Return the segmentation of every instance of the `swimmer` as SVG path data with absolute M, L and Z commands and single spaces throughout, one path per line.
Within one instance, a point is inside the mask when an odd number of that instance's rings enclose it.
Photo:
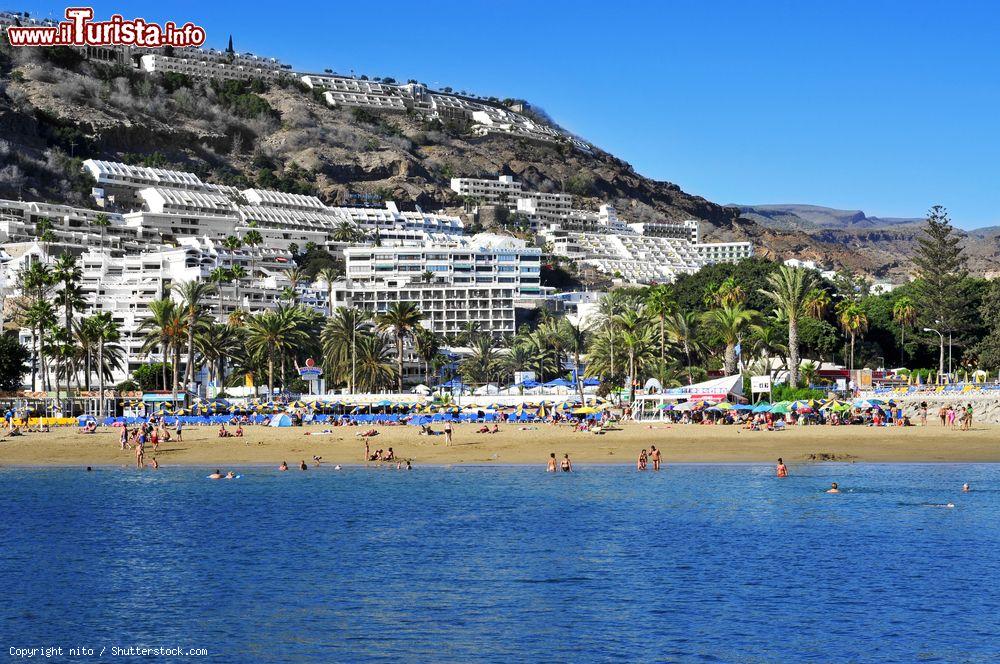
M 87 472 L 92 472 L 92 468 L 93 467 L 89 466 L 85 468 Z
M 837 481 L 831 484 L 831 488 L 826 491 L 826 493 L 835 494 L 839 494 L 840 492 Z
M 342 469 L 342 468 L 338 463 L 336 466 L 335 464 L 334 470 L 338 470 L 338 471 Z
M 235 475 L 233 471 L 228 471 L 224 478 L 225 479 L 235 479 Z
M 408 459 L 406 462 L 406 470 L 412 470 L 412 466 L 410 461 Z
M 321 461 L 322 457 L 314 455 L 313 460 L 317 466 L 321 464 Z
M 216 469 L 213 473 L 208 476 L 209 479 L 222 479 L 223 477 L 220 470 Z
M 962 492 L 966 493 L 970 492 L 971 488 L 969 484 L 970 483 L 965 483 L 962 488 Z
M 551 453 L 548 461 L 547 468 L 547 472 L 554 472 L 557 470 L 557 466 L 556 457 L 555 453 Z
M 288 466 L 286 462 L 282 461 L 279 467 L 279 471 L 286 471 L 288 470 Z
M 780 478 L 784 478 L 788 476 L 788 470 L 784 463 L 782 458 L 779 458 L 776 468 L 776 475 Z
M 572 469 L 572 464 L 570 459 L 567 452 L 562 460 L 561 465 L 562 471 L 566 472 L 570 472 Z
M 304 460 L 303 459 L 300 463 L 300 470 L 305 471 L 308 469 L 308 468 Z

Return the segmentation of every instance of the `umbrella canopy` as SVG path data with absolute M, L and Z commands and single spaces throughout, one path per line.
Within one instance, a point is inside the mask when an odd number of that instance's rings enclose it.
M 864 409 L 877 407 L 885 405 L 886 402 L 875 398 L 869 399 L 858 399 L 853 403 L 854 407 Z
M 772 408 L 771 404 L 765 401 L 766 402 L 761 402 L 752 408 L 752 413 L 765 413 L 770 412 Z
M 791 412 L 790 402 L 785 401 L 779 402 L 772 405 L 770 412 L 776 414 L 786 414 Z
M 746 412 L 754 410 L 754 406 L 750 404 L 737 404 L 732 407 L 733 410 Z
M 729 410 L 734 408 L 733 404 L 726 402 L 721 402 L 716 404 L 715 408 L 719 410 Z
M 582 415 L 597 413 L 598 409 L 592 407 L 586 406 L 572 410 L 573 414 Z

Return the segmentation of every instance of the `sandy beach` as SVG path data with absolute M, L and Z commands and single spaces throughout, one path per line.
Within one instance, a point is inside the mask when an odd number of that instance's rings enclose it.
M 751 432 L 731 426 L 644 424 L 623 424 L 620 429 L 601 435 L 574 432 L 570 427 L 545 424 L 501 427 L 500 434 L 475 434 L 478 425 L 456 426 L 453 446 L 445 446 L 444 436 L 418 436 L 419 428 L 410 426 L 380 427 L 380 435 L 369 439 L 372 451 L 392 447 L 398 457 L 420 464 L 544 464 L 550 452 L 569 453 L 574 463 L 633 464 L 641 448 L 656 444 L 667 462 L 772 462 L 779 456 L 792 463 L 822 460 L 861 462 L 1000 462 L 1000 426 L 981 424 L 966 432 L 936 426 L 900 428 L 848 426 L 806 426 L 779 432 Z M 155 454 L 148 445 L 146 459 L 155 456 L 161 465 L 217 466 L 229 469 L 244 464 L 295 464 L 304 459 L 311 466 L 313 456 L 322 456 L 322 463 L 364 464 L 364 439 L 357 436 L 359 427 L 334 428 L 332 434 L 318 435 L 324 427 L 271 428 L 249 425 L 244 438 L 218 438 L 215 426 L 186 428 L 183 442 L 165 442 Z M 84 466 L 134 465 L 134 452 L 119 449 L 119 429 L 103 428 L 93 435 L 79 434 L 76 428 L 57 428 L 47 433 L 30 433 L 0 441 L 0 466 L 33 465 Z

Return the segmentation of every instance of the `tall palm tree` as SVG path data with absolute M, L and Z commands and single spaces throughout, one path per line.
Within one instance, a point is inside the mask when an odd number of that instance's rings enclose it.
M 231 278 L 231 274 L 229 269 L 220 266 L 215 268 L 209 273 L 208 280 L 215 288 L 218 298 L 218 305 L 217 316 L 219 320 L 225 319 L 223 308 L 223 296 L 222 285 L 228 282 Z
M 424 376 L 425 384 L 430 386 L 430 370 L 436 356 L 439 354 L 441 346 L 440 337 L 432 330 L 421 326 L 416 329 L 414 336 L 414 349 L 417 355 L 424 364 Z
M 236 310 L 238 311 L 242 308 L 241 295 L 241 286 L 243 281 L 248 275 L 247 270 L 241 265 L 234 265 L 229 269 L 229 273 L 235 285 L 235 290 Z
M 618 325 L 620 332 L 621 344 L 625 350 L 628 362 L 628 376 L 629 398 L 630 404 L 634 399 L 638 365 L 637 358 L 646 351 L 652 342 L 652 332 L 644 312 L 641 307 L 637 309 L 629 309 L 618 317 Z
M 99 418 L 103 419 L 105 402 L 104 393 L 106 376 L 110 374 L 111 367 L 107 366 L 106 362 L 109 346 L 117 344 L 121 338 L 120 325 L 114 321 L 111 312 L 100 312 L 91 318 L 97 341 L 97 367 L 100 398 L 98 400 Z
M 172 322 L 177 310 L 176 303 L 168 297 L 151 302 L 147 307 L 150 315 L 140 324 L 139 331 L 143 336 L 142 352 L 149 353 L 159 346 L 162 354 L 162 383 L 165 387 L 168 382 L 167 378 L 168 356 L 171 349 L 171 345 L 175 340 L 172 334 Z
M 370 323 L 369 313 L 357 308 L 338 307 L 328 319 L 321 333 L 323 352 L 327 370 L 338 381 L 347 383 L 349 391 L 353 394 L 356 389 L 357 355 L 357 338 L 365 332 Z
M 246 347 L 251 352 L 266 358 L 268 369 L 268 395 L 273 395 L 275 358 L 280 355 L 284 365 L 284 356 L 308 341 L 309 335 L 303 326 L 302 312 L 296 307 L 282 307 L 272 311 L 265 311 L 250 317 L 246 323 L 247 335 Z
M 499 359 L 492 337 L 488 335 L 483 335 L 476 338 L 472 346 L 472 353 L 461 362 L 460 369 L 463 380 L 471 384 L 488 384 L 493 374 L 497 371 Z
M 256 247 L 263 243 L 263 238 L 260 232 L 253 228 L 256 224 L 250 221 L 251 229 L 244 234 L 242 241 L 250 250 L 251 266 L 249 277 L 252 282 L 256 277 Z
M 403 392 L 403 352 L 405 340 L 411 335 L 422 319 L 422 315 L 417 304 L 413 302 L 402 301 L 391 303 L 385 312 L 378 314 L 375 319 L 380 330 L 386 331 L 391 330 L 395 338 L 397 354 L 397 385 L 399 394 Z
M 334 268 L 327 267 L 322 269 L 317 272 L 317 278 L 325 283 L 327 288 L 329 316 L 333 316 L 335 307 L 334 302 L 334 284 L 339 277 L 339 272 Z
M 374 392 L 391 385 L 396 376 L 396 371 L 392 361 L 392 347 L 389 341 L 384 335 L 366 333 L 357 337 L 357 373 L 358 385 L 361 390 L 367 392 Z
M 850 337 L 850 369 L 853 373 L 854 367 L 854 355 L 856 338 L 859 334 L 863 334 L 868 328 L 868 319 L 864 310 L 858 302 L 851 300 L 842 300 L 837 305 L 836 309 L 838 321 L 843 329 Z
M 355 242 L 358 238 L 359 230 L 353 223 L 345 220 L 336 226 L 331 236 L 334 241 L 348 243 Z
M 767 278 L 768 288 L 759 291 L 772 301 L 784 315 L 788 324 L 788 357 L 789 385 L 794 388 L 798 385 L 798 376 L 800 364 L 798 326 L 800 318 L 806 311 L 807 298 L 812 282 L 812 275 L 804 269 L 781 265 L 777 272 L 770 273 Z
M 900 343 L 901 351 L 901 364 L 905 364 L 905 331 L 907 327 L 911 327 L 916 323 L 917 317 L 917 312 L 912 299 L 907 296 L 902 296 L 893 303 L 892 312 L 893 320 L 900 325 L 901 331 L 901 339 Z
M 657 319 L 659 328 L 659 356 L 661 362 L 665 362 L 666 352 L 666 319 L 673 314 L 676 307 L 670 287 L 663 285 L 658 285 L 650 288 L 647 292 L 644 303 L 648 315 Z
M 64 326 L 71 337 L 75 333 L 74 314 L 77 310 L 84 308 L 86 304 L 80 284 L 82 277 L 82 270 L 78 264 L 76 256 L 68 253 L 62 253 L 57 257 L 52 270 L 52 279 L 57 283 L 62 285 L 62 289 L 58 292 L 58 301 L 62 305 L 64 313 Z M 67 355 L 64 359 L 69 363 L 66 369 L 67 387 L 67 395 L 71 387 L 71 378 L 75 371 L 75 358 Z
M 634 303 L 629 297 L 622 295 L 622 291 L 612 291 L 601 298 L 598 307 L 599 325 L 608 342 L 609 356 L 610 361 L 609 372 L 612 378 L 616 375 L 615 356 L 615 343 L 617 332 L 617 323 L 619 316 L 625 312 Z
M 825 289 L 819 288 L 812 288 L 806 296 L 805 311 L 812 317 L 816 319 L 822 319 L 831 305 L 831 299 L 829 294 Z
M 692 361 L 692 352 L 700 352 L 702 346 L 697 333 L 699 317 L 695 312 L 691 311 L 684 312 L 675 310 L 666 322 L 667 333 L 671 342 L 680 346 L 684 350 L 686 361 L 686 371 L 689 385 L 693 384 Z
M 238 354 L 243 345 L 242 330 L 235 331 L 225 324 L 211 323 L 204 327 L 195 340 L 198 352 L 204 359 L 209 369 L 209 380 L 217 386 L 224 386 L 226 377 L 225 372 L 226 362 Z
M 292 305 L 297 305 L 298 301 L 298 286 L 302 283 L 308 280 L 307 276 L 301 268 L 297 267 L 292 267 L 284 271 L 285 278 L 289 281 L 290 285 Z
M 564 317 L 560 324 L 560 333 L 563 339 L 564 347 L 573 356 L 575 372 L 574 377 L 582 405 L 586 404 L 584 397 L 583 376 L 581 357 L 586 352 L 587 340 L 586 330 L 578 324 L 574 324 Z
M 38 390 L 36 378 L 40 372 L 43 389 L 47 389 L 45 336 L 44 331 L 56 323 L 57 319 L 54 308 L 50 302 L 42 300 L 34 302 L 22 313 L 21 324 L 26 326 L 31 330 L 32 344 L 32 390 Z
M 736 346 L 740 343 L 743 333 L 755 319 L 757 315 L 756 311 L 744 308 L 741 304 L 728 305 L 728 303 L 705 313 L 704 318 L 706 324 L 712 327 L 725 347 L 724 354 L 724 370 L 727 376 L 736 374 L 737 369 L 737 361 Z
M 206 302 L 214 293 L 215 287 L 211 284 L 204 282 L 193 280 L 186 282 L 182 282 L 174 285 L 174 291 L 180 298 L 182 310 L 186 319 L 187 333 L 187 365 L 185 369 L 185 389 L 189 390 L 195 379 L 195 347 L 194 342 L 195 336 L 209 320 L 206 310 Z M 185 402 L 189 405 L 190 395 L 187 391 Z

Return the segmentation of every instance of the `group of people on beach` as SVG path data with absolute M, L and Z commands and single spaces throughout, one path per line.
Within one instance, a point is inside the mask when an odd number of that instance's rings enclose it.
M 642 471 L 646 470 L 649 462 L 652 461 L 654 471 L 660 470 L 661 458 L 661 453 L 655 446 L 651 445 L 649 452 L 644 447 L 640 453 L 637 462 L 637 470 Z

